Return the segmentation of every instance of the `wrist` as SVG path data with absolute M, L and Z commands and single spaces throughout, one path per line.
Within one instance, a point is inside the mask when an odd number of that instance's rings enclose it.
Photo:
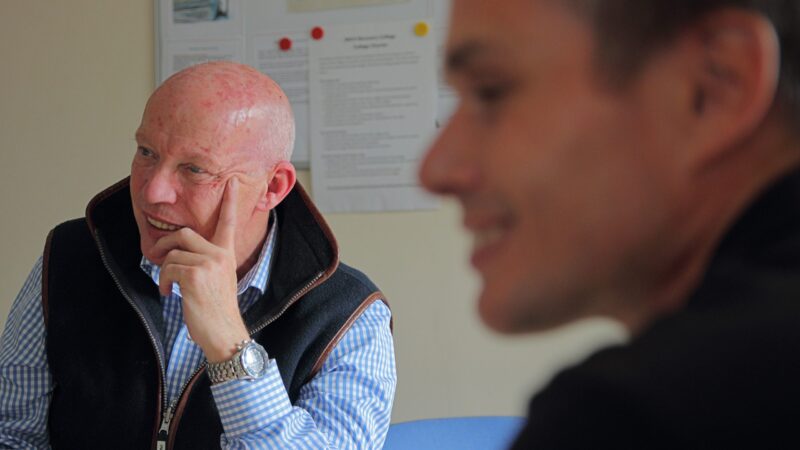
M 217 363 L 229 360 L 240 350 L 239 347 L 243 342 L 250 339 L 249 335 L 246 331 L 241 333 L 232 334 L 220 339 L 215 339 L 213 343 L 206 348 L 203 349 L 207 361 L 211 363 Z

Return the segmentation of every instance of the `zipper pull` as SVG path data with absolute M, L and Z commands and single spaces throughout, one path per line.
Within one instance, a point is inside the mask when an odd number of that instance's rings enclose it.
M 173 416 L 177 400 L 174 400 L 168 407 L 162 419 L 161 425 L 158 433 L 157 444 L 157 450 L 166 450 L 167 440 L 168 440 L 169 426 Z

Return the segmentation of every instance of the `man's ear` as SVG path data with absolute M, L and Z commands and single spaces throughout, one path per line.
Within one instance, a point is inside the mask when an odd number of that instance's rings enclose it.
M 698 58 L 697 70 L 691 73 L 692 92 L 690 105 L 685 105 L 690 115 L 692 143 L 693 166 L 701 169 L 734 151 L 745 140 L 762 124 L 769 112 L 775 99 L 780 69 L 780 45 L 773 25 L 761 15 L 742 9 L 731 8 L 713 12 L 696 24 L 689 32 Z
M 264 194 L 257 205 L 257 209 L 264 211 L 269 211 L 275 207 L 287 196 L 294 186 L 296 182 L 296 171 L 293 165 L 287 161 L 280 161 L 273 169 L 271 175 L 268 180 Z

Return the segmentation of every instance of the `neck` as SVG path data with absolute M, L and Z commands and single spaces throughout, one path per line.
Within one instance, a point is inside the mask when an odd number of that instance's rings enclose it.
M 269 219 L 270 214 L 267 213 L 264 220 L 253 221 L 254 225 L 245 232 L 246 236 L 253 236 L 254 238 L 248 242 L 244 242 L 241 247 L 237 247 L 237 260 L 238 264 L 237 271 L 237 279 L 240 280 L 257 264 L 272 223 Z M 245 248 L 241 252 L 239 248 Z
M 631 295 L 630 308 L 615 315 L 634 334 L 639 333 L 657 318 L 683 308 L 691 295 L 701 281 L 720 242 L 732 226 L 757 197 L 770 185 L 800 164 L 800 149 L 796 139 L 785 132 L 783 127 L 774 123 L 773 128 L 767 125 L 756 135 L 717 161 L 690 174 L 678 202 L 682 207 L 674 211 L 673 219 L 668 227 L 671 237 L 662 247 L 661 268 L 654 276 Z

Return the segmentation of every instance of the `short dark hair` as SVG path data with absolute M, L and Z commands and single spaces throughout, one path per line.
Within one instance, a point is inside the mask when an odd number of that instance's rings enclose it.
M 761 14 L 773 24 L 779 38 L 781 53 L 780 83 L 776 100 L 793 124 L 800 124 L 800 0 L 563 0 L 567 4 L 589 20 L 594 30 L 598 43 L 596 56 L 602 72 L 613 84 L 623 83 L 631 78 L 655 50 L 666 44 L 683 29 L 714 10 L 729 7 L 747 9 Z

